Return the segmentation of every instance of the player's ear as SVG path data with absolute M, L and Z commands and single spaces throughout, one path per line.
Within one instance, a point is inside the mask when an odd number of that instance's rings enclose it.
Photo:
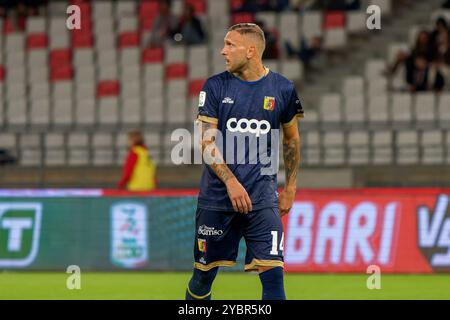
M 255 57 L 256 51 L 256 47 L 253 45 L 252 45 L 248 47 L 247 52 L 247 58 L 249 59 L 253 57 L 254 55 Z

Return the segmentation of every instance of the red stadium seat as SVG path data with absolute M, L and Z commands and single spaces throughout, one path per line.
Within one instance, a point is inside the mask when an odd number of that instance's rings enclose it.
M 0 65 L 0 81 L 4 81 L 6 74 L 6 70 L 4 66 L 2 65 Z
M 17 28 L 16 27 L 13 22 L 10 18 L 6 18 L 3 22 L 3 27 L 2 29 L 4 34 L 12 33 L 16 31 Z
M 186 0 L 186 4 L 193 6 L 195 14 L 199 15 L 203 15 L 206 14 L 206 4 L 204 0 Z
M 116 96 L 118 96 L 120 92 L 120 85 L 118 81 L 114 80 L 103 80 L 105 81 L 100 81 L 97 86 L 97 97 Z
M 38 48 L 46 48 L 48 45 L 48 38 L 47 34 L 43 33 L 36 33 L 34 34 L 29 34 L 27 38 L 27 48 L 28 50 Z
M 166 66 L 165 75 L 166 80 L 187 78 L 188 73 L 188 68 L 187 64 L 181 63 L 173 63 Z
M 253 14 L 248 12 L 242 12 L 240 13 L 236 13 L 232 15 L 232 24 L 245 23 L 253 23 L 255 22 Z
M 142 1 L 140 6 L 139 9 L 139 13 L 140 29 L 143 30 L 151 30 L 153 25 L 153 22 L 155 18 L 158 14 L 159 9 L 159 5 L 157 1 Z
M 191 80 L 189 84 L 189 93 L 188 91 L 189 96 L 197 96 L 200 92 L 203 86 L 206 81 L 206 79 L 194 79 L 196 80 Z
M 244 0 L 230 0 L 230 7 L 232 11 L 240 9 L 243 5 L 244 4 Z
M 159 10 L 159 3 L 156 1 L 141 1 L 141 3 L 139 7 L 139 16 L 140 18 L 144 18 L 153 17 L 157 15 Z
M 72 56 L 72 52 L 71 49 L 52 49 L 50 53 L 50 65 L 53 69 L 55 67 L 71 65 Z
M 59 81 L 67 80 L 71 80 L 73 77 L 73 70 L 71 66 L 69 65 L 65 65 L 67 66 L 55 67 L 51 68 L 50 74 L 50 78 L 52 82 Z
M 92 47 L 94 43 L 92 33 L 78 33 L 74 32 L 73 34 L 72 32 L 72 47 L 77 48 L 87 48 Z
M 119 46 L 120 48 L 129 47 L 135 47 L 139 46 L 140 42 L 140 36 L 139 32 L 125 32 L 119 35 Z
M 336 29 L 336 28 L 340 29 L 345 27 L 345 13 L 340 11 L 332 11 L 326 13 L 324 19 L 324 29 Z
M 156 48 L 148 48 L 143 51 L 142 58 L 142 63 L 159 63 L 163 62 L 164 58 L 164 52 L 163 48 L 158 47 Z

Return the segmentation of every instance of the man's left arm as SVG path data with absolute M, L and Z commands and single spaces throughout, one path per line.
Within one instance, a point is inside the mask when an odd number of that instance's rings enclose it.
M 299 168 L 301 159 L 300 152 L 300 135 L 298 129 L 297 119 L 295 119 L 287 126 L 283 126 L 283 154 L 286 180 L 284 190 L 280 193 L 279 200 L 279 205 L 280 217 L 288 213 L 289 213 L 295 199 L 297 182 L 297 175 Z

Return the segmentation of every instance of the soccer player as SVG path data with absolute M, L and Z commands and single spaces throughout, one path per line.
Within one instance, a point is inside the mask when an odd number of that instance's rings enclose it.
M 296 192 L 296 179 L 300 161 L 300 138 L 296 119 L 303 116 L 303 110 L 295 89 L 293 82 L 263 66 L 262 57 L 265 47 L 264 33 L 256 24 L 242 23 L 230 27 L 224 39 L 224 46 L 221 52 L 226 62 L 226 71 L 211 77 L 207 80 L 199 97 L 198 121 L 201 125 L 201 145 L 203 157 L 206 164 L 202 176 L 196 216 L 196 230 L 194 254 L 195 261 L 193 274 L 186 291 L 186 299 L 211 299 L 211 286 L 220 266 L 233 266 L 237 257 L 240 239 L 244 237 L 246 244 L 245 271 L 258 271 L 263 288 L 262 299 L 279 300 L 286 299 L 283 281 L 283 241 L 284 237 L 281 216 L 287 214 L 292 207 Z M 265 149 L 270 149 L 271 153 L 278 150 L 279 139 L 274 140 L 271 133 L 283 128 L 283 153 L 286 176 L 285 188 L 281 194 L 277 194 L 277 169 L 271 174 L 262 174 L 270 165 L 259 157 L 251 164 L 252 152 L 255 144 L 247 143 L 230 146 L 227 135 L 245 135 L 251 139 L 256 139 L 261 147 L 261 139 L 267 139 Z M 235 151 L 244 148 L 243 153 L 250 161 L 236 163 Z M 221 140 L 224 149 L 219 148 L 219 135 L 224 136 Z

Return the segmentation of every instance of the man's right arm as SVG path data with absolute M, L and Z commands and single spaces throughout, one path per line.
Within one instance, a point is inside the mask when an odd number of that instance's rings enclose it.
M 201 136 L 200 140 L 203 159 L 207 163 L 217 176 L 226 186 L 228 194 L 233 206 L 234 210 L 241 213 L 247 213 L 252 211 L 252 202 L 247 192 L 228 167 L 215 143 L 215 135 L 213 134 L 217 129 L 217 124 L 201 121 Z

